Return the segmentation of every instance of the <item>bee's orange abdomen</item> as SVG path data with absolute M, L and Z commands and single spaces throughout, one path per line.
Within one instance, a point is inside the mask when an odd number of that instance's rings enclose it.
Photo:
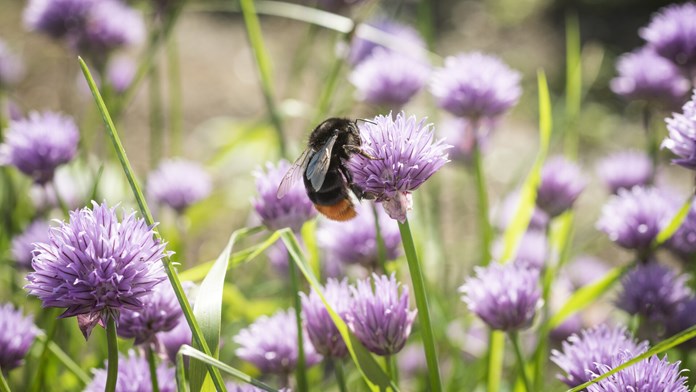
M 354 218 L 357 214 L 353 204 L 350 200 L 346 198 L 333 205 L 321 205 L 315 204 L 315 208 L 321 213 L 330 219 L 338 221 L 346 221 Z

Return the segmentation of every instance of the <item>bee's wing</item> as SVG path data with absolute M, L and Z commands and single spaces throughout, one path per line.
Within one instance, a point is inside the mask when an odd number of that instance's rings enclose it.
M 327 172 L 330 164 L 333 147 L 339 135 L 334 135 L 313 155 L 307 167 L 306 175 L 315 191 L 319 190 L 323 184 Z
M 287 194 L 290 189 L 301 177 L 304 170 L 307 166 L 308 161 L 311 154 L 311 149 L 307 148 L 298 158 L 287 171 L 280 183 L 276 195 L 278 199 L 283 198 Z

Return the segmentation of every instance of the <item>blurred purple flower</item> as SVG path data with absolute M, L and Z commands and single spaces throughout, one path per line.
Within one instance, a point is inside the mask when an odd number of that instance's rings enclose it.
M 582 319 L 579 314 L 576 313 L 568 317 L 560 324 L 556 327 L 550 331 L 549 336 L 554 342 L 560 342 L 568 338 L 572 335 L 578 333 L 582 328 Z
M 689 392 L 690 390 L 687 385 L 687 377 L 682 375 L 685 370 L 679 370 L 679 361 L 672 363 L 667 361 L 667 355 L 661 359 L 654 355 L 596 383 L 588 386 L 587 392 L 596 392 L 636 391 L 645 392 Z M 633 358 L 638 353 L 623 351 L 614 356 L 609 363 L 603 363 L 596 367 L 596 370 L 591 370 L 591 379 L 608 372 Z
M 137 345 L 154 342 L 155 334 L 159 332 L 169 331 L 177 326 L 183 313 L 175 294 L 169 281 L 163 281 L 155 286 L 147 295 L 140 298 L 142 305 L 138 310 L 125 309 L 121 310 L 118 322 L 118 335 L 125 339 L 135 338 L 134 344 Z
M 634 187 L 630 190 L 620 189 L 617 195 L 611 197 L 609 201 L 603 206 L 600 218 L 597 223 L 597 228 L 607 234 L 610 240 L 627 249 L 635 249 L 642 253 L 649 250 L 651 243 L 659 232 L 670 220 L 676 208 L 672 199 L 665 195 L 663 191 L 655 188 Z
M 415 116 L 406 117 L 405 112 L 399 112 L 396 117 L 379 115 L 373 119 L 374 123 L 363 123 L 359 126 L 363 142 L 363 150 L 377 159 L 369 159 L 354 153 L 347 165 L 353 175 L 354 183 L 368 195 L 383 203 L 384 209 L 391 218 L 404 222 L 412 205 L 411 192 L 422 184 L 448 161 L 446 150 L 450 147 L 441 140 L 433 142 L 433 124 L 426 124 L 424 119 L 417 121 Z
M 531 325 L 538 309 L 542 306 L 541 291 L 539 284 L 539 271 L 511 263 L 503 265 L 494 263 L 486 267 L 475 267 L 475 277 L 469 277 L 459 291 L 463 294 L 462 299 L 468 306 L 470 311 L 474 313 L 484 321 L 490 328 L 505 331 L 514 331 L 527 328 Z
M 403 348 L 411 332 L 412 325 L 416 317 L 417 310 L 409 311 L 409 295 L 408 288 L 397 282 L 394 273 L 390 276 L 373 274 L 372 279 L 368 278 L 357 281 L 356 286 L 351 286 L 353 298 L 350 311 L 346 317 L 346 322 L 349 328 L 369 351 L 381 356 L 397 354 Z
M 21 308 L 15 309 L 11 303 L 0 304 L 0 368 L 4 372 L 8 372 L 13 369 L 19 367 L 34 341 L 35 338 L 39 331 L 33 321 L 33 315 L 23 316 Z
M 420 377 L 427 373 L 427 363 L 423 347 L 418 344 L 407 344 L 400 353 L 397 359 L 397 364 L 400 376 L 410 378 L 415 378 Z
M 574 334 L 562 343 L 562 350 L 551 350 L 551 360 L 565 373 L 558 375 L 559 379 L 570 387 L 574 387 L 583 384 L 591 379 L 591 373 L 597 371 L 604 365 L 612 363 L 614 358 L 619 354 L 626 351 L 634 355 L 640 354 L 646 351 L 648 347 L 648 341 L 638 343 L 623 325 L 611 327 L 603 324 L 596 327 L 584 330 L 579 334 Z
M 696 5 L 692 2 L 687 2 L 683 4 L 675 4 L 664 7 L 652 16 L 649 25 L 640 29 L 639 34 L 658 54 L 672 61 L 677 65 L 684 66 L 688 68 L 696 65 L 696 24 L 693 23 L 696 18 Z
M 61 38 L 70 33 L 71 34 L 83 27 L 85 16 L 96 1 L 94 0 L 29 0 L 23 14 L 24 24 L 27 29 L 31 31 L 39 31 L 55 38 Z
M 358 212 L 357 217 L 347 222 L 323 221 L 317 232 L 317 240 L 322 249 L 326 250 L 327 258 L 335 259 L 345 264 L 358 264 L 371 269 L 378 267 L 378 247 L 375 223 L 371 203 L 363 203 L 355 207 Z M 394 260 L 401 255 L 401 237 L 397 224 L 387 216 L 382 207 L 376 204 L 380 232 L 385 248 L 387 260 Z
M 135 77 L 136 73 L 136 64 L 133 58 L 126 56 L 117 56 L 109 60 L 106 72 L 109 83 L 116 93 L 124 93 L 131 84 Z
M 280 200 L 277 196 L 278 188 L 283 178 L 292 165 L 286 161 L 281 159 L 276 166 L 270 162 L 266 164 L 266 170 L 258 170 L 254 172 L 258 197 L 251 201 L 263 224 L 270 230 L 278 230 L 289 226 L 293 231 L 299 232 L 303 224 L 316 216 L 317 212 L 307 195 L 304 186 L 299 182 L 295 183 L 285 195 Z
M 21 234 L 16 235 L 12 240 L 11 247 L 12 257 L 19 267 L 26 270 L 31 270 L 32 252 L 34 249 L 34 243 L 41 242 L 47 242 L 49 238 L 49 223 L 39 218 L 28 225 Z
M 685 167 L 692 170 L 696 170 L 696 91 L 695 89 L 691 99 L 682 107 L 682 113 L 673 113 L 673 117 L 665 119 L 669 135 L 662 143 L 661 148 L 667 148 L 680 158 L 672 159 L 672 163 Z
M 384 19 L 358 26 L 357 33 L 353 38 L 348 58 L 349 63 L 355 66 L 367 59 L 378 48 L 388 51 L 397 51 L 403 55 L 411 56 L 411 58 L 425 60 L 426 56 L 426 45 L 424 40 L 418 31 L 411 26 L 392 20 Z M 363 37 L 371 29 L 375 29 L 388 34 L 392 44 L 388 47 Z
M 170 330 L 157 333 L 155 337 L 156 341 L 159 345 L 160 349 L 164 351 L 171 362 L 175 364 L 177 354 L 181 346 L 185 344 L 190 345 L 192 344 L 192 332 L 184 315 L 182 310 L 178 310 L 179 316 L 175 327 Z M 193 306 L 194 293 L 196 286 L 193 282 L 183 281 L 182 286 L 192 308 Z M 188 357 L 184 357 L 184 361 L 188 361 Z M 168 282 L 164 282 L 161 284 L 169 284 Z
M 0 91 L 16 84 L 23 78 L 25 71 L 23 62 L 19 56 L 12 51 L 3 40 L 0 40 Z
M 667 242 L 668 247 L 682 257 L 687 257 L 696 253 L 696 202 L 694 202 L 685 219 L 677 230 Z
M 118 48 L 140 44 L 145 39 L 145 24 L 142 14 L 137 10 L 118 0 L 100 0 L 93 3 L 86 14 L 84 24 L 84 30 L 77 36 L 75 45 L 80 49 L 89 51 L 94 55 L 100 56 Z
M 546 235 L 543 231 L 537 230 L 527 230 L 524 234 L 521 240 L 514 259 L 514 263 L 525 268 L 541 270 L 544 266 L 549 255 Z
M 575 289 L 582 287 L 591 283 L 604 276 L 610 269 L 608 265 L 601 260 L 592 256 L 582 255 L 573 259 L 565 266 L 564 270 L 566 271 L 565 275 L 569 278 Z
M 453 146 L 448 152 L 449 156 L 453 161 L 458 161 L 468 165 L 472 158 L 473 148 L 478 144 L 479 149 L 484 149 L 487 141 L 487 132 L 480 129 L 475 129 L 471 121 L 467 118 L 455 117 L 450 117 L 442 122 L 438 129 L 447 143 Z
M 561 214 L 572 207 L 578 197 L 585 187 L 587 183 L 578 166 L 561 156 L 557 156 L 549 159 L 545 162 L 541 174 L 541 179 L 537 194 L 536 204 L 540 209 L 544 211 L 552 218 Z
M 520 190 L 515 190 L 506 196 L 503 200 L 498 209 L 497 218 L 495 221 L 496 225 L 501 231 L 505 230 L 512 220 L 517 212 L 518 205 L 520 201 Z M 543 211 L 537 207 L 535 207 L 528 227 L 529 230 L 546 230 L 549 220 L 548 215 Z
M 124 354 L 119 354 L 117 383 L 116 386 L 116 392 L 147 392 L 152 391 L 151 377 L 148 363 L 145 357 L 139 355 L 133 350 L 129 350 L 127 358 Z M 164 361 L 156 367 L 156 373 L 160 392 L 177 392 L 175 373 L 175 368 L 170 366 L 168 362 Z M 92 381 L 85 387 L 84 392 L 102 392 L 105 390 L 107 378 L 107 369 L 92 369 L 94 375 Z
M 157 169 L 148 176 L 147 188 L 148 198 L 160 204 L 168 206 L 180 214 L 184 212 L 188 207 L 206 198 L 210 194 L 212 187 L 211 177 L 199 163 L 182 159 L 172 159 L 161 162 Z
M 9 122 L 4 144 L 0 145 L 0 163 L 11 164 L 25 174 L 32 177 L 35 182 L 42 185 L 52 180 L 56 167 L 72 160 L 77 151 L 79 132 L 73 119 L 68 116 L 53 112 L 30 112 L 28 118 Z
M 348 353 L 345 343 L 319 296 L 313 289 L 308 296 L 301 292 L 302 300 L 302 308 L 305 328 L 312 343 L 316 351 L 320 354 L 326 357 L 341 358 L 345 357 Z M 351 292 L 346 278 L 340 281 L 329 278 L 325 286 L 322 291 L 327 301 L 338 315 L 345 320 L 346 316 L 350 309 L 351 301 Z
M 682 302 L 676 307 L 676 311 L 671 319 L 667 320 L 666 329 L 666 336 L 672 336 L 686 329 L 696 325 L 696 297 L 691 297 Z M 686 345 L 690 348 L 694 348 L 696 345 L 696 337 L 682 344 Z
M 143 306 L 143 298 L 159 283 L 167 279 L 160 261 L 165 255 L 165 244 L 153 238 L 153 227 L 148 227 L 143 219 L 137 218 L 134 211 L 119 221 L 114 208 L 110 208 L 104 203 L 100 205 L 93 201 L 93 209 L 85 208 L 70 213 L 70 221 L 50 229 L 48 243 L 36 243 L 32 265 L 34 271 L 27 276 L 29 284 L 25 286 L 29 293 L 39 298 L 45 307 L 67 308 L 60 318 L 76 316 L 83 334 L 88 337 L 97 322 L 104 326 L 109 314 L 118 320 L 118 312 L 124 309 L 141 310 Z
M 252 324 L 238 333 L 233 339 L 239 346 L 235 352 L 238 357 L 253 364 L 263 373 L 286 375 L 294 371 L 297 364 L 297 328 L 295 313 L 291 310 L 277 312 L 272 316 L 261 316 Z M 303 340 L 306 365 L 310 367 L 320 362 L 321 356 L 316 352 L 305 331 Z
M 635 186 L 647 186 L 652 180 L 654 172 L 651 160 L 645 153 L 640 151 L 627 150 L 611 154 L 600 161 L 597 167 L 597 172 L 606 186 L 609 188 L 610 192 L 616 194 L 619 189 L 630 189 Z
M 431 83 L 431 90 L 440 107 L 459 117 L 464 117 L 476 122 L 483 119 L 490 120 L 496 119 L 516 104 L 521 94 L 520 80 L 521 76 L 518 72 L 511 69 L 496 57 L 476 52 L 446 58 L 444 67 L 434 71 Z
M 671 62 L 657 54 L 652 47 L 643 47 L 633 52 L 622 55 L 619 59 L 617 64 L 618 76 L 610 81 L 610 85 L 613 92 L 629 100 L 642 100 L 669 108 L 681 104 L 690 87 L 690 82 L 681 73 L 680 69 Z
M 415 96 L 425 84 L 430 74 L 430 66 L 421 60 L 405 55 L 381 49 L 377 49 L 366 59 L 354 68 L 349 78 L 350 82 L 356 87 L 358 98 L 367 103 L 399 110 Z

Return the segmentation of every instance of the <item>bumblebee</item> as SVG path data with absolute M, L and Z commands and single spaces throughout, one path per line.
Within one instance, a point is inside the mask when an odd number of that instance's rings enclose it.
M 342 118 L 329 118 L 317 126 L 310 135 L 307 148 L 293 164 L 283 178 L 277 191 L 277 197 L 282 198 L 296 181 L 302 176 L 307 195 L 318 211 L 330 219 L 340 221 L 350 220 L 357 215 L 355 208 L 357 200 L 365 198 L 363 191 L 353 183 L 352 175 L 345 164 L 353 153 L 357 153 L 369 159 L 376 159 L 361 149 L 362 143 L 356 121 Z

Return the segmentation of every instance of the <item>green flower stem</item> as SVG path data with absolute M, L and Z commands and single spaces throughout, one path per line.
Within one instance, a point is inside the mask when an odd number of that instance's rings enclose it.
M 398 385 L 398 370 L 396 366 L 395 356 L 393 355 L 385 355 L 384 358 L 386 366 L 387 374 L 394 383 L 394 384 Z
M 387 272 L 386 264 L 387 260 L 386 248 L 380 225 L 379 218 L 379 214 L 377 209 L 376 204 L 372 203 L 372 210 L 374 218 L 376 238 L 377 248 L 377 257 L 378 265 L 382 271 L 385 275 Z
M 479 143 L 475 142 L 472 152 L 472 162 L 476 186 L 478 207 L 478 219 L 481 247 L 480 265 L 486 266 L 490 263 L 491 257 L 490 250 L 493 238 L 493 233 L 489 217 L 489 204 L 482 158 Z M 477 131 L 475 126 L 474 131 Z
M 5 378 L 4 372 L 0 367 L 0 392 L 11 392 L 10 388 Z
M 340 359 L 334 359 L 334 368 L 336 379 L 338 386 L 340 392 L 346 392 L 348 391 L 345 378 L 342 360 Z
M 425 351 L 429 377 L 430 389 L 433 392 L 440 392 L 442 390 L 435 343 L 433 331 L 430 319 L 430 314 L 426 294 L 424 277 L 420 265 L 408 220 L 407 218 L 403 223 L 399 222 L 399 228 L 408 264 L 414 290 L 422 338 Z
M 147 344 L 146 353 L 149 366 L 152 389 L 152 392 L 159 392 L 158 380 L 157 375 L 157 366 L 154 351 L 151 344 Z
M 43 390 L 43 384 L 45 380 L 44 373 L 44 369 L 48 361 L 49 343 L 53 341 L 57 331 L 58 321 L 58 317 L 60 313 L 60 309 L 50 309 L 45 315 L 46 319 L 45 320 L 48 325 L 46 329 L 47 333 L 40 349 L 39 361 L 34 373 L 35 375 L 31 382 L 29 390 L 35 392 Z
M 110 313 L 107 318 L 106 332 L 107 338 L 108 357 L 107 364 L 107 376 L 105 392 L 115 392 L 116 388 L 118 373 L 118 345 L 116 331 L 116 320 Z
M 643 110 L 643 125 L 646 137 L 646 151 L 651 159 L 653 171 L 653 177 L 650 182 L 654 181 L 654 177 L 656 173 L 659 162 L 659 143 L 658 136 L 654 129 L 652 129 L 652 112 L 649 106 L 646 105 Z
M 158 66 L 153 66 L 150 71 L 149 86 L 149 94 L 150 138 L 149 142 L 150 150 L 150 168 L 153 169 L 156 167 L 162 156 L 163 134 L 163 110 L 161 88 L 161 74 Z
M 521 349 L 519 338 L 519 334 L 516 332 L 509 332 L 508 334 L 512 343 L 518 364 L 519 372 L 521 375 L 526 392 L 531 392 L 535 390 L 531 386 L 529 378 L 527 374 L 526 367 L 523 355 Z
M 176 156 L 181 155 L 183 150 L 183 116 L 182 89 L 180 65 L 178 44 L 174 36 L 168 38 L 167 47 L 168 82 L 169 92 L 169 108 L 170 120 L 169 127 L 171 134 L 171 155 Z
M 136 178 L 111 117 L 88 69 L 82 58 L 78 58 L 83 72 L 105 123 L 107 133 L 114 147 L 117 156 L 133 192 L 140 211 L 148 225 L 154 225 L 154 220 Z M 162 260 L 164 268 L 188 324 L 192 332 L 193 340 L 207 356 L 212 356 L 210 348 L 202 333 L 182 286 L 178 276 L 170 258 L 166 256 Z M 213 365 L 208 365 L 208 370 L 215 386 L 218 391 L 226 391 L 219 369 Z M 155 236 L 161 240 L 159 233 L 155 231 Z
M 499 331 L 492 330 L 489 334 L 489 341 L 487 379 L 487 392 L 499 392 L 500 388 L 500 383 L 502 376 L 503 360 L 504 355 L 505 335 Z
M 293 262 L 289 262 L 290 288 L 294 303 L 294 309 L 296 317 L 298 353 L 298 358 L 296 371 L 297 391 L 304 392 L 308 391 L 308 385 L 306 375 L 306 368 L 304 347 L 303 340 L 303 332 L 301 312 L 301 299 L 299 295 L 299 286 L 298 281 L 297 268 Z

